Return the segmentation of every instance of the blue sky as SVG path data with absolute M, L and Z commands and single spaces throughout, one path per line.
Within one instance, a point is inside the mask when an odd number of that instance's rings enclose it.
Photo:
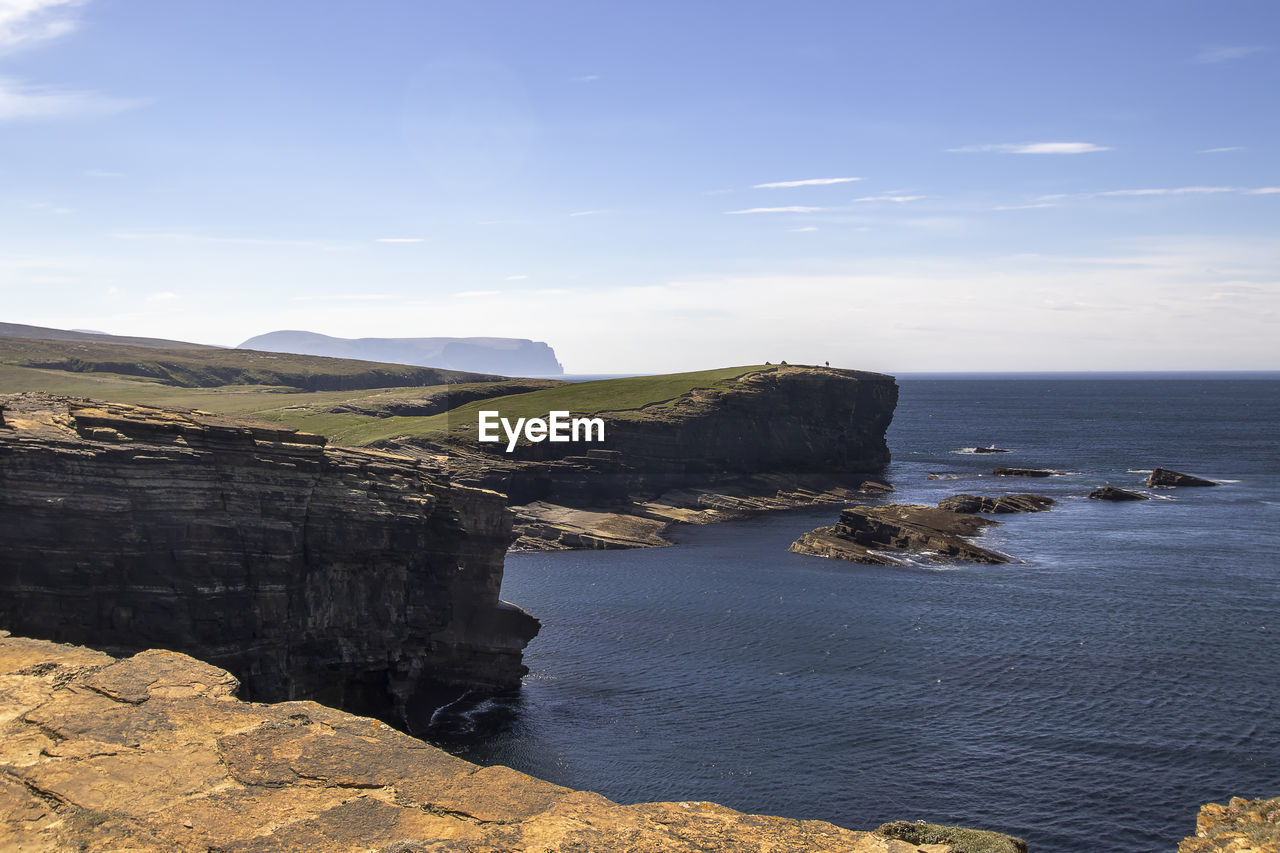
M 230 344 L 272 329 L 301 328 L 339 336 L 499 335 L 547 340 L 572 372 L 648 372 L 787 359 L 888 371 L 1052 369 L 1280 369 L 1280 6 L 1272 2 L 652 2 L 240 2 L 236 0 L 0 0 L 0 320 Z

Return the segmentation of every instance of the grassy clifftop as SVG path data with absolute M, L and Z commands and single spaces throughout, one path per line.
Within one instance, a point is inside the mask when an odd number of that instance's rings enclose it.
M 141 379 L 169 386 L 188 388 L 210 388 L 233 385 L 273 386 L 308 391 L 344 390 L 435 385 L 498 380 L 502 376 L 315 356 L 257 352 L 252 350 L 163 348 L 127 344 L 0 337 L 0 365 L 81 374 L 106 374 Z

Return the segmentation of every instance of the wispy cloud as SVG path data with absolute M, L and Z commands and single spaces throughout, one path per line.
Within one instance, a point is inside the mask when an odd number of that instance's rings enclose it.
M 108 97 L 95 92 L 62 90 L 45 87 L 31 86 L 12 79 L 0 78 L 0 120 L 26 120 L 91 118 L 117 114 L 143 105 L 143 100 Z
M 107 179 L 118 178 L 125 177 L 125 173 L 115 171 L 92 169 L 84 170 L 84 175 L 88 177 Z
M 1202 49 L 1193 57 L 1192 61 L 1198 64 L 1213 64 L 1235 60 L 1264 51 L 1265 47 L 1253 45 L 1210 45 Z
M 726 214 L 731 215 L 769 213 L 811 213 L 821 211 L 825 209 L 821 207 L 801 206 L 786 206 L 784 207 L 761 207 L 727 211 Z
M 1100 192 L 1095 195 L 1101 196 L 1152 196 L 1213 194 L 1239 192 L 1236 188 L 1225 186 L 1184 186 L 1169 188 L 1149 188 L 1114 190 Z
M 516 275 L 506 276 L 504 280 L 511 281 L 520 281 L 525 280 L 529 278 L 529 276 L 525 274 Z
M 753 189 L 791 188 L 795 187 L 829 185 L 846 183 L 863 180 L 859 177 L 836 177 L 832 178 L 819 178 L 799 180 L 764 183 L 753 185 Z
M 380 243 L 397 244 L 411 244 L 423 242 L 423 238 L 417 237 L 384 237 L 382 238 L 375 238 L 374 242 Z
M 472 290 L 468 291 L 461 291 L 454 294 L 455 298 L 481 298 L 501 295 L 503 291 L 497 290 Z
M 904 203 L 912 202 L 929 198 L 928 196 L 920 195 L 895 195 L 881 194 L 883 195 L 860 197 L 853 200 L 855 202 L 881 202 Z
M 571 217 L 578 217 L 599 215 L 604 213 L 607 211 L 595 209 L 588 210 L 572 212 L 568 214 Z
M 1234 152 L 1244 150 L 1242 146 L 1228 146 L 1224 147 L 1219 147 L 1200 150 L 1196 153 L 1223 153 Z
M 0 0 L 0 53 L 57 38 L 72 32 L 77 26 L 76 12 L 87 0 Z
M 352 248 L 352 244 L 347 244 L 317 240 L 274 238 L 218 236 L 192 232 L 139 230 L 114 232 L 109 235 L 115 239 L 138 241 L 157 241 L 239 245 L 273 247 L 293 247 L 330 250 L 343 250 Z
M 786 231 L 799 233 L 802 232 L 813 232 L 819 230 L 816 226 L 802 226 L 804 227 L 790 228 Z
M 1013 205 L 1004 205 L 992 207 L 993 211 L 1005 211 L 1035 209 L 1050 208 L 1058 206 L 1055 203 L 1047 201 L 1040 201 L 1042 202 Z
M 1025 154 L 1079 154 L 1112 150 L 1111 148 L 1088 142 L 1038 142 L 1036 143 L 1007 143 L 972 145 L 946 149 L 953 153 L 1002 153 Z
M 1045 203 L 1071 199 L 1087 199 L 1103 197 L 1157 197 L 1235 194 L 1248 195 L 1267 195 L 1280 193 L 1280 187 L 1269 187 L 1247 188 L 1228 186 L 1213 186 L 1194 185 L 1190 186 L 1122 189 L 1068 194 L 1053 194 L 1040 196 L 1036 201 Z M 995 209 L 1019 209 L 1017 207 Z
M 570 80 L 574 82 L 585 83 L 595 82 L 601 79 L 601 75 L 595 74 L 586 74 L 588 75 L 583 75 L 571 77 Z
M 292 297 L 292 300 L 298 302 L 377 302 L 395 298 L 394 294 L 370 293 L 337 293 L 335 294 L 305 295 Z

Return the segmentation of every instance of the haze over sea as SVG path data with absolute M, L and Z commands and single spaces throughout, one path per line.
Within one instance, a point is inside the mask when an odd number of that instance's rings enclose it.
M 538 615 L 545 625 L 525 655 L 532 671 L 503 731 L 461 738 L 454 748 L 480 763 L 502 763 L 561 784 L 595 790 L 619 801 L 711 800 L 747 811 L 829 820 L 855 829 L 915 818 L 998 830 L 1025 837 L 1037 853 L 1172 851 L 1204 802 L 1280 794 L 1280 373 L 1224 375 L 900 377 L 901 401 L 888 438 L 895 458 L 886 475 L 898 491 L 883 502 L 931 502 L 956 493 L 1045 493 L 1060 502 L 1050 513 L 1004 516 L 982 541 L 1021 560 L 1010 565 L 883 568 L 788 554 L 785 548 L 800 532 L 835 520 L 835 507 L 677 531 L 675 548 L 630 551 L 511 554 L 503 594 Z M 1155 465 L 1222 480 L 1221 488 L 1151 491 L 1155 500 L 1115 505 L 1083 497 L 1102 483 L 1137 489 Z M 1077 472 L 1047 480 L 991 477 L 994 464 Z M 1014 452 L 981 456 L 956 451 L 993 443 Z

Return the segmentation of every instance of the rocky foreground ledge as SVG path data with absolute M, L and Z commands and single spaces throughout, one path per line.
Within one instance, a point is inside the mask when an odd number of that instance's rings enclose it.
M 229 853 L 376 851 L 380 853 L 569 853 L 573 851 L 715 851 L 751 853 L 958 853 L 981 850 L 1015 853 L 1026 846 L 1004 835 L 966 830 L 962 845 L 937 841 L 940 836 L 901 841 L 900 825 L 886 825 L 884 834 L 849 830 L 824 822 L 744 814 L 706 801 L 620 805 L 597 794 L 561 787 L 500 766 L 480 768 L 378 722 L 306 701 L 260 704 L 239 701 L 237 680 L 225 671 L 173 651 L 149 650 L 121 660 L 86 648 L 0 634 L 0 850 Z

